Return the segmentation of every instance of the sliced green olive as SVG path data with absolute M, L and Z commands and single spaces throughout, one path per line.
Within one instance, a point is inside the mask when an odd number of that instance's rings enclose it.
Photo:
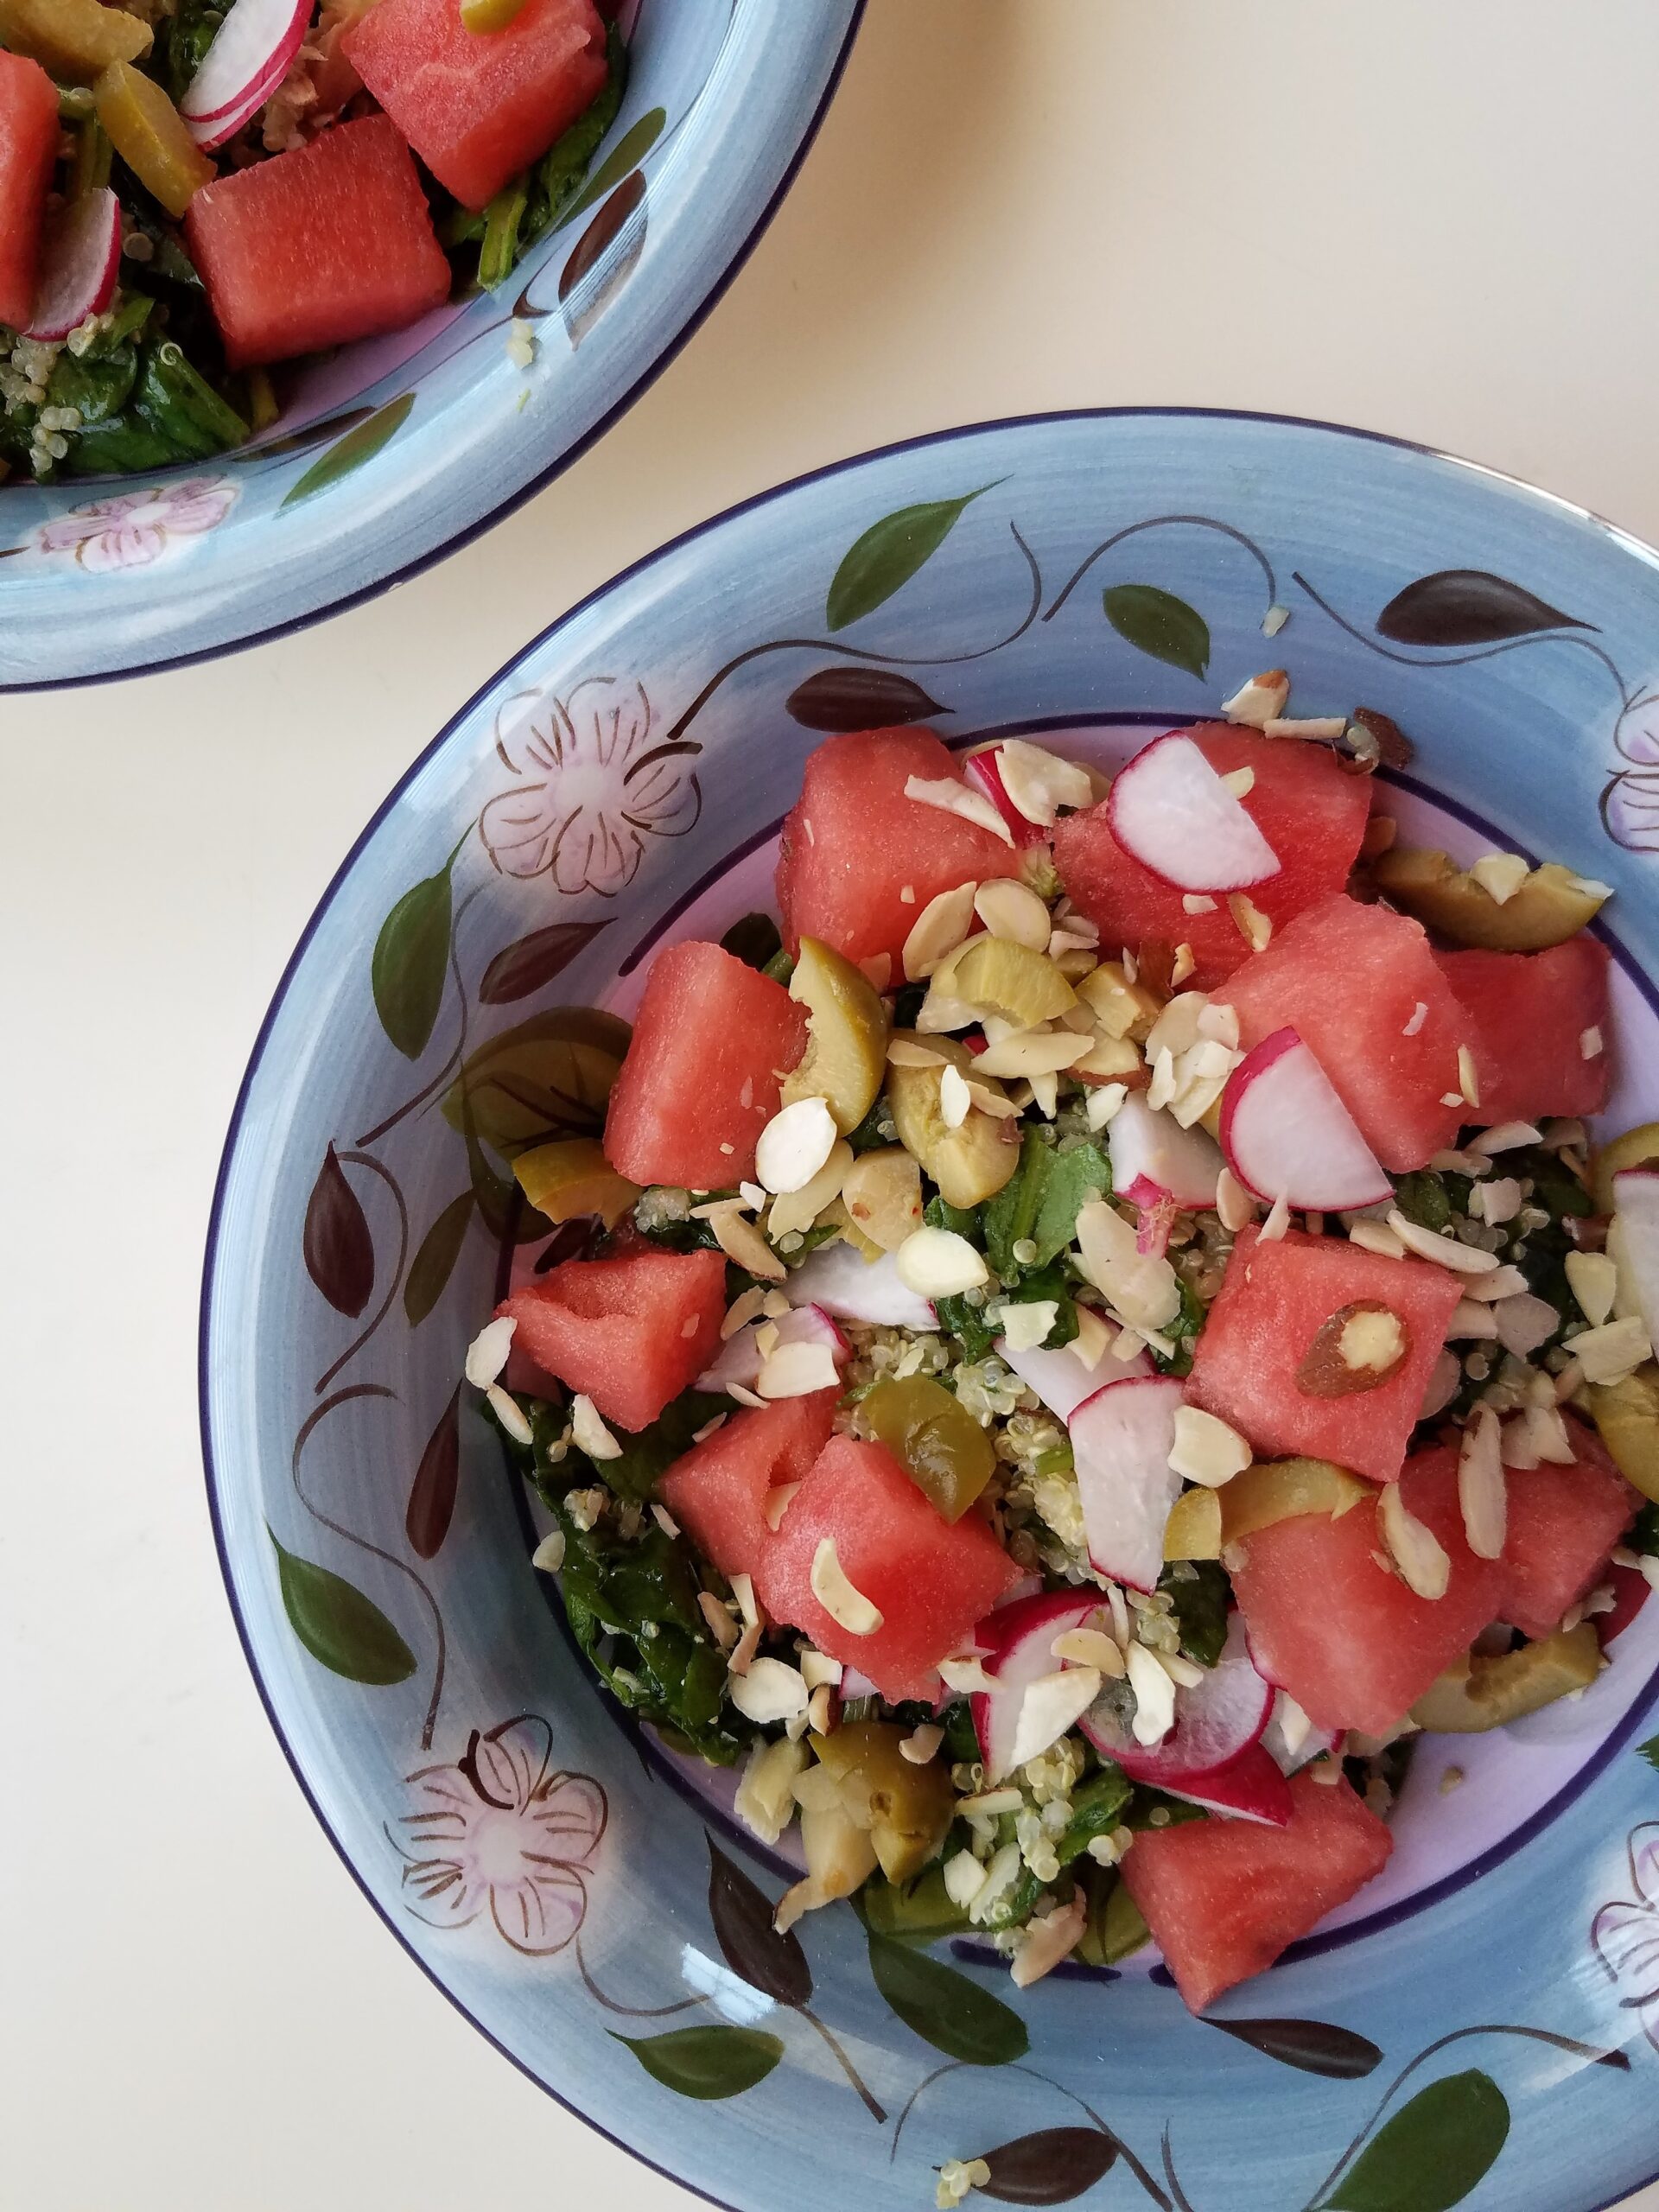
M 0 0 L 0 43 L 16 53 L 34 59 L 54 73 L 70 81 L 90 84 L 113 62 L 137 60 L 150 53 L 154 35 L 149 25 L 122 9 L 100 4 L 100 0 Z
M 931 1377 L 915 1375 L 880 1381 L 864 1397 L 861 1409 L 875 1438 L 891 1452 L 946 1522 L 955 1523 L 977 1499 L 995 1471 L 995 1455 L 989 1437 L 950 1389 Z
M 875 1149 L 860 1155 L 842 1181 L 840 1195 L 850 1224 L 866 1242 L 880 1250 L 893 1251 L 922 1224 L 923 1214 L 919 1167 L 914 1157 L 900 1145 Z
M 1411 1718 L 1423 1729 L 1439 1733 L 1478 1733 L 1499 1727 L 1594 1683 L 1601 1669 L 1600 1644 L 1593 1623 L 1588 1622 L 1506 1654 L 1469 1653 L 1446 1671 L 1412 1709 Z
M 1659 1122 L 1640 1125 L 1601 1145 L 1595 1153 L 1592 1168 L 1592 1193 L 1598 1212 L 1610 1215 L 1617 1209 L 1612 1179 L 1619 1172 L 1659 1163 Z
M 972 939 L 943 959 L 931 978 L 931 988 L 941 995 L 996 1014 L 1022 1028 L 1032 1027 L 1066 1012 L 1077 1003 L 1077 995 L 1054 963 L 1046 955 L 1012 939 L 984 936 Z
M 1393 904 L 1460 944 L 1503 950 L 1539 950 L 1566 942 L 1592 921 L 1608 893 L 1604 887 L 1590 885 L 1559 863 L 1548 862 L 1531 871 L 1510 896 L 1499 903 L 1478 879 L 1439 849 L 1395 846 L 1376 858 L 1370 866 L 1376 886 Z
M 1224 1543 L 1236 1542 L 1279 1521 L 1306 1515 L 1324 1514 L 1336 1519 L 1375 1491 L 1375 1487 L 1334 1464 L 1309 1457 L 1255 1463 L 1234 1478 L 1220 1492 Z
M 812 1735 L 810 1741 L 819 1762 L 836 1779 L 843 1808 L 856 1826 L 868 1828 L 877 1860 L 889 1882 L 907 1882 L 939 1853 L 952 1818 L 955 1800 L 949 1771 L 939 1760 L 917 1765 L 904 1758 L 899 1746 L 911 1732 L 904 1724 L 869 1720 L 847 1723 L 828 1736 Z
M 937 1063 L 921 1066 L 890 1065 L 887 1071 L 887 1092 L 899 1141 L 936 1184 L 948 1204 L 964 1208 L 976 1205 L 1002 1188 L 1014 1175 L 1021 1154 L 1018 1120 L 1000 1118 L 975 1109 L 954 1129 L 945 1123 L 941 1102 L 942 1063 L 947 1061 L 966 1076 L 973 1074 L 973 1054 L 953 1038 L 900 1033 L 906 1040 L 939 1056 Z
M 781 1086 L 784 1104 L 810 1097 L 823 1096 L 843 1136 L 859 1126 L 879 1095 L 883 1078 L 889 1021 L 881 999 L 864 973 L 838 952 L 813 938 L 804 937 L 790 984 L 790 995 L 807 1008 L 809 1030 L 805 1054 Z
M 1586 1385 L 1587 1408 L 1602 1441 L 1625 1478 L 1647 1498 L 1659 1503 L 1659 1366 L 1649 1361 L 1618 1383 Z
M 607 1160 L 599 1140 L 583 1138 L 548 1143 L 520 1154 L 513 1163 L 513 1172 L 530 1205 L 556 1224 L 590 1215 L 600 1215 L 608 1230 L 632 1208 L 639 1195 L 639 1187 L 616 1172 Z
M 1098 1027 L 1107 1036 L 1143 1041 L 1158 1018 L 1163 1002 L 1137 978 L 1132 982 L 1122 962 L 1108 960 L 1100 963 L 1076 983 L 1077 995 L 1094 1011 Z

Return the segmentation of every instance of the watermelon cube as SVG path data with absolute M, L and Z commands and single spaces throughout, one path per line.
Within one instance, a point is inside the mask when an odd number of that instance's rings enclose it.
M 1270 1967 L 1284 1950 L 1381 1872 L 1393 1851 L 1392 1835 L 1342 1777 L 1331 1785 L 1306 1769 L 1289 1782 L 1293 1815 L 1286 1827 L 1217 1818 L 1141 1833 L 1122 1866 L 1121 1879 L 1147 1923 L 1190 2011 L 1199 2014 L 1226 1990 Z
M 1344 1239 L 1290 1232 L 1281 1240 L 1262 1241 L 1252 1228 L 1241 1233 L 1197 1344 L 1185 1392 L 1189 1401 L 1236 1425 L 1263 1455 L 1301 1455 L 1325 1459 L 1382 1483 L 1398 1477 L 1449 1319 L 1461 1296 L 1456 1274 L 1430 1262 L 1370 1253 Z M 1332 1319 L 1356 1305 L 1382 1306 L 1402 1324 L 1405 1357 L 1370 1387 L 1332 1393 L 1332 1370 L 1315 1340 L 1333 1351 L 1344 1324 Z M 1338 1367 L 1333 1381 L 1344 1385 L 1348 1377 Z
M 1370 779 L 1343 772 L 1325 748 L 1268 738 L 1225 724 L 1203 724 L 1188 733 L 1218 774 L 1249 767 L 1255 780 L 1242 802 L 1281 861 L 1281 873 L 1250 890 L 1251 900 L 1279 929 L 1298 913 L 1344 891 L 1359 850 L 1370 810 Z M 1097 925 L 1108 952 L 1154 942 L 1190 944 L 1197 964 L 1190 981 L 1194 988 L 1212 988 L 1243 964 L 1252 950 L 1223 895 L 1211 912 L 1190 913 L 1182 893 L 1130 856 L 1116 840 L 1104 803 L 1061 820 L 1054 834 L 1055 864 L 1071 899 Z
M 1546 950 L 1533 954 L 1474 950 L 1440 953 L 1437 963 L 1465 1011 L 1477 1071 L 1479 1106 L 1467 1119 L 1488 1127 L 1512 1120 L 1535 1122 L 1552 1116 L 1589 1116 L 1605 1109 L 1612 1077 L 1608 1004 L 1609 952 L 1598 940 L 1581 935 Z M 1586 1056 L 1585 1032 L 1597 1030 L 1599 1049 Z
M 1014 849 L 993 832 L 947 810 L 905 796 L 910 778 L 970 788 L 938 735 L 923 728 L 895 728 L 836 735 L 821 744 L 806 762 L 800 798 L 784 822 L 777 873 L 777 893 L 786 945 L 795 953 L 802 936 L 815 937 L 855 962 L 889 955 L 897 977 L 905 939 L 932 897 L 967 882 L 1019 874 L 1020 861 Z
M 459 0 L 378 0 L 344 35 L 341 47 L 364 82 L 430 170 L 467 207 L 480 209 L 516 175 L 541 156 L 590 106 L 607 82 L 606 34 L 592 0 L 527 0 L 505 29 L 478 33 L 462 26 Z
M 976 1624 L 1020 1578 L 1020 1571 L 977 1513 L 947 1524 L 886 1447 L 840 1434 L 830 1439 L 788 1507 L 755 1574 L 757 1592 L 768 1617 L 804 1631 L 818 1649 L 862 1672 L 889 1700 L 933 1696 L 938 1662 L 969 1646 Z M 812 1567 L 820 1545 L 832 1539 L 840 1566 L 851 1582 L 882 1613 L 882 1625 L 870 1635 L 854 1635 L 832 1618 L 811 1590 Z
M 606 1155 L 618 1171 L 640 1185 L 661 1183 L 703 1191 L 733 1186 L 754 1174 L 757 1138 L 779 1107 L 781 1078 L 800 1060 L 806 1041 L 806 1015 L 782 986 L 714 944 L 688 942 L 668 948 L 655 958 L 634 1023 L 632 1038 L 609 1099 L 604 1142 Z
M 281 360 L 405 326 L 447 300 L 451 276 L 407 144 L 385 116 L 370 116 L 331 128 L 304 146 L 224 176 L 194 193 L 185 219 L 186 237 L 233 369 Z
M 1230 977 L 1217 996 L 1236 1007 L 1243 1046 L 1249 1050 L 1282 1027 L 1293 1027 L 1313 1052 L 1383 1166 L 1395 1173 L 1417 1168 L 1452 1142 L 1466 1111 L 1459 1095 L 1459 1046 L 1471 1040 L 1471 1024 L 1445 980 L 1421 925 L 1381 906 L 1364 906 L 1344 895 L 1305 911 Z
M 0 48 L 0 322 L 17 331 L 26 329 L 31 319 L 47 200 L 57 156 L 60 130 L 57 89 L 39 62 Z
M 604 1419 L 632 1432 L 643 1429 L 696 1379 L 718 1345 L 725 1305 L 725 1262 L 721 1253 L 703 1250 L 683 1255 L 652 1247 L 620 1258 L 566 1262 L 523 1286 L 496 1309 L 518 1322 L 514 1343 L 537 1364 L 575 1391 L 588 1394 Z
M 1629 1526 L 1637 1501 L 1593 1433 L 1569 1418 L 1567 1427 L 1577 1457 L 1571 1465 L 1550 1464 L 1507 1471 L 1508 1524 L 1502 1564 L 1504 1580 L 1498 1608 L 1500 1618 L 1535 1641 L 1552 1634 L 1567 1611 L 1605 1579 L 1610 1556 Z
M 1417 1597 L 1389 1566 L 1374 1501 L 1368 1497 L 1338 1517 L 1304 1514 L 1259 1529 L 1244 1541 L 1233 1587 L 1245 1620 L 1251 1656 L 1264 1676 L 1293 1696 L 1319 1728 L 1386 1735 L 1440 1675 L 1499 1614 L 1505 1585 L 1505 1567 L 1471 1552 L 1464 1531 L 1455 1448 L 1439 1447 L 1412 1456 L 1400 1478 L 1403 1504 L 1439 1540 L 1451 1563 L 1447 1592 L 1436 1601 Z
M 839 1394 L 829 1389 L 734 1413 L 720 1429 L 674 1463 L 658 1481 L 657 1496 L 702 1554 L 725 1575 L 753 1573 L 773 1534 L 764 1515 L 767 1494 L 773 1485 L 804 1481 L 830 1435 Z

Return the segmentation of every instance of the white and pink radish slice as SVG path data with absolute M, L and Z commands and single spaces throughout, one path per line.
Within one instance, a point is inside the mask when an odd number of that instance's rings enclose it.
M 695 1387 L 702 1392 L 721 1392 L 734 1384 L 753 1390 L 766 1362 L 759 1344 L 759 1331 L 767 1325 L 775 1330 L 776 1345 L 812 1342 L 827 1346 L 837 1370 L 851 1357 L 851 1346 L 830 1314 L 816 1303 L 798 1306 L 772 1323 L 758 1322 L 745 1325 L 723 1344 L 716 1358 L 696 1379 Z
M 1274 1693 L 1251 1662 L 1239 1613 L 1233 1613 L 1221 1659 L 1195 1687 L 1176 1691 L 1174 1725 L 1156 1745 L 1141 1745 L 1104 1700 L 1083 1719 L 1080 1726 L 1097 1751 L 1116 1762 L 1130 1778 L 1213 1811 L 1274 1825 L 1287 1825 L 1292 1814 L 1287 1780 L 1262 1743 L 1274 1707 Z
M 1016 848 L 1025 848 L 1044 842 L 1047 832 L 1020 812 L 1010 797 L 1001 769 L 1001 746 L 992 746 L 963 760 L 962 765 L 967 780 L 988 797 L 1011 832 Z
M 1220 1124 L 1221 1147 L 1231 1172 L 1248 1190 L 1268 1203 L 1283 1198 L 1288 1206 L 1315 1211 L 1351 1211 L 1388 1200 L 1393 1187 L 1323 1068 L 1294 1027 L 1285 1026 L 1259 1043 L 1234 1071 L 1224 1092 Z
M 1078 1719 L 1077 1703 L 1064 1719 L 1042 1709 L 1049 1693 L 1039 1689 L 1033 1710 L 1027 1712 L 1027 1691 L 1067 1669 L 1052 1649 L 1057 1636 L 1082 1625 L 1101 1609 L 1101 1593 L 1071 1592 L 1037 1593 L 996 1608 L 980 1623 L 974 1640 L 996 1686 L 991 1693 L 973 1694 L 969 1706 L 988 1782 L 996 1782 L 1045 1750 Z
M 1151 1376 L 1110 1382 L 1075 1409 L 1068 1422 L 1091 1562 L 1099 1572 L 1145 1592 L 1154 1589 L 1164 1566 L 1164 1535 L 1168 1516 L 1183 1484 L 1170 1467 L 1176 1412 L 1183 1402 L 1183 1385 L 1174 1377 Z
M 1201 1127 L 1185 1128 L 1167 1112 L 1148 1106 L 1142 1093 L 1131 1090 L 1111 1121 L 1107 1136 L 1115 1195 L 1139 1207 L 1151 1207 L 1164 1198 L 1184 1209 L 1209 1209 L 1216 1205 L 1219 1174 L 1224 1163 L 1221 1149 Z
M 1336 1732 L 1314 1726 L 1282 1690 L 1275 1694 L 1268 1721 L 1262 1738 L 1262 1747 L 1288 1778 L 1319 1756 L 1334 1750 L 1338 1738 Z
M 63 340 L 90 316 L 105 311 L 114 294 L 118 273 L 122 238 L 120 206 L 114 191 L 97 188 L 66 206 L 54 219 L 47 232 L 29 338 L 43 342 Z
M 1148 1376 L 1154 1371 L 1145 1351 L 1138 1351 L 1131 1361 L 1116 1360 L 1110 1344 L 1090 1363 L 1080 1356 L 1076 1344 L 1057 1349 L 1014 1350 L 1001 1338 L 994 1347 L 998 1356 L 1062 1422 L 1069 1422 L 1077 1408 L 1109 1382 Z
M 1637 1167 L 1620 1171 L 1612 1177 L 1615 1211 L 1608 1230 L 1607 1249 L 1618 1268 L 1618 1294 L 1616 1310 L 1622 1317 L 1638 1313 L 1652 1340 L 1659 1328 L 1659 1170 Z
M 896 1326 L 927 1331 L 938 1325 L 933 1304 L 910 1289 L 900 1279 L 893 1255 L 886 1252 L 868 1262 L 852 1246 L 842 1241 L 822 1245 L 790 1274 L 783 1287 L 793 1305 L 815 1304 L 830 1315 L 870 1325 Z
M 229 138 L 276 90 L 301 46 L 312 13 L 311 0 L 234 0 L 180 103 L 180 111 L 199 145 L 208 150 Z
M 1141 750 L 1114 779 L 1108 800 L 1109 828 L 1120 845 L 1145 868 L 1176 888 L 1198 894 L 1243 890 L 1280 874 L 1281 861 L 1249 812 L 1190 737 L 1173 731 Z

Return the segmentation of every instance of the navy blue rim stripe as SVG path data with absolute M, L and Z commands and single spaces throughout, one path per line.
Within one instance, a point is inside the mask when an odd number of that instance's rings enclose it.
M 344 598 L 245 636 L 162 659 L 76 676 L 19 683 L 0 683 L 0 696 L 87 687 L 194 666 L 295 634 L 357 607 L 424 572 L 468 545 L 541 492 L 585 455 L 655 383 L 696 335 L 747 264 L 784 202 L 823 125 L 844 73 L 866 10 L 867 0 L 855 0 L 853 17 L 816 110 L 779 183 L 739 251 L 719 273 L 707 295 L 631 386 L 586 434 L 518 489 L 466 527 Z
M 496 2037 L 446 1983 L 375 1896 L 321 1808 L 277 1716 L 238 1601 L 219 1505 L 209 1408 L 209 1344 L 215 1273 L 228 1181 L 251 1090 L 275 1024 L 312 940 L 362 853 L 416 777 L 513 668 L 622 585 L 742 515 L 874 461 L 995 429 L 1059 420 L 1104 420 L 1123 416 L 1192 416 L 1269 423 L 1314 429 L 1479 468 L 1410 442 L 1297 417 L 1254 415 L 1246 410 L 1133 409 L 1072 410 L 1069 415 L 1017 417 L 932 434 L 830 466 L 738 504 L 631 565 L 556 620 L 477 690 L 424 747 L 365 824 L 327 886 L 286 964 L 259 1028 L 235 1100 L 215 1181 L 207 1237 L 198 1329 L 198 1403 L 209 1516 L 230 1611 L 260 1702 L 303 1797 L 368 1905 L 423 1974 L 490 2044 L 556 2102 L 641 2164 L 723 2212 L 745 2211 L 643 2154 L 547 2082 Z M 1558 1815 L 1561 1801 L 1587 1787 L 1640 1725 L 1640 1713 L 1653 1702 L 1658 1677 L 1611 1741 L 1559 1797 L 1492 1852 L 1429 1891 L 1370 1920 L 1291 1948 L 1285 1956 L 1293 1961 L 1386 1929 L 1491 1870 Z M 1175 725 L 1197 720 L 1189 710 L 1169 715 L 1139 712 L 1034 717 L 971 734 L 953 733 L 954 746 L 1022 731 L 1134 723 Z M 1481 816 L 1408 777 L 1382 772 L 1389 780 L 1440 807 L 1483 835 L 1497 835 Z M 1659 991 L 1600 924 L 1596 927 L 1649 1005 L 1659 1013 Z M 1584 2212 L 1614 2212 L 1631 2193 L 1659 2180 L 1658 2167 Z M 1593 515 L 1587 519 L 1636 548 L 1659 568 L 1659 555 Z M 1518 491 L 1581 518 L 1584 511 L 1507 478 Z M 684 1779 L 653 1761 L 653 1768 L 686 1796 Z M 753 1838 L 743 1838 L 745 1851 L 769 1859 Z M 693 1798 L 706 1816 L 721 1817 L 702 1798 Z M 626 1732 L 642 1738 L 629 1719 Z

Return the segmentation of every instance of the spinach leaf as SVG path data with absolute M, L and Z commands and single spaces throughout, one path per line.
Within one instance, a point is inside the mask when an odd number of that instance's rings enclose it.
M 526 240 L 532 241 L 562 214 L 582 190 L 594 156 L 616 119 L 626 92 L 630 65 L 628 49 L 614 22 L 608 29 L 607 48 L 607 81 L 595 100 L 527 174 Z
M 178 0 L 178 3 L 159 27 L 149 73 L 158 78 L 177 106 L 200 65 L 228 10 L 229 0 Z
M 753 968 L 764 973 L 769 963 L 781 950 L 782 941 L 778 925 L 769 915 L 759 912 L 747 914 L 728 929 L 720 940 L 721 948 Z
M 855 1909 L 868 1931 L 912 1946 L 927 1944 L 965 1929 L 969 1923 L 966 1910 L 955 1904 L 945 1890 L 941 1866 L 936 1862 L 907 1883 L 894 1885 L 878 1873 L 868 1879 L 853 1898 Z
M 137 378 L 137 348 L 130 343 L 95 355 L 92 351 L 79 358 L 66 348 L 60 353 L 48 384 L 47 400 L 50 406 L 76 408 L 86 429 L 117 416 L 128 402 Z
M 1122 1823 L 1134 1793 L 1131 1783 L 1114 1762 L 1103 1761 L 1098 1770 L 1075 1787 L 1071 1796 L 1071 1820 L 1056 1841 L 1056 1853 L 1063 1866 L 1083 1854 L 1090 1840 Z
M 693 1389 L 675 1399 L 645 1430 L 634 1433 L 617 1432 L 620 1457 L 592 1464 L 573 1448 L 564 1465 L 574 1460 L 579 1469 L 590 1469 L 590 1474 L 572 1471 L 563 1487 L 573 1487 L 586 1479 L 597 1479 L 626 1501 L 648 1504 L 659 1476 L 693 1446 L 694 1432 L 721 1414 L 732 1411 L 732 1402 L 724 1395 L 701 1393 Z
M 1408 1220 L 1438 1233 L 1447 1230 L 1454 1213 L 1465 1210 L 1470 1185 L 1467 1178 L 1443 1176 L 1427 1169 L 1406 1173 L 1395 1180 L 1395 1204 Z M 1461 1185 L 1461 1197 L 1453 1198 L 1453 1185 Z
M 1037 1129 L 1028 1128 L 1023 1135 L 1020 1166 L 1008 1183 L 983 1208 L 986 1249 L 995 1272 L 1005 1280 L 1018 1276 L 1025 1268 L 1045 1268 L 1065 1250 L 1074 1238 L 1078 1211 L 1091 1198 L 1111 1192 L 1112 1180 L 1109 1159 L 1098 1144 L 1088 1141 L 1060 1152 Z M 1028 1244 L 1036 1248 L 1029 1260 L 1016 1257 L 1015 1244 Z
M 848 1135 L 847 1141 L 855 1156 L 869 1151 L 891 1146 L 895 1141 L 890 1108 L 884 1095 L 879 1095 L 862 1121 Z
M 66 465 L 72 473 L 124 472 L 211 456 L 244 442 L 249 432 L 245 423 L 194 369 L 175 341 L 153 337 L 140 346 L 130 395 L 118 411 L 92 423 L 74 436 Z
M 1641 1554 L 1659 1556 L 1659 1503 L 1649 1502 L 1637 1517 L 1625 1540 L 1630 1549 Z
M 1178 1314 L 1164 1332 L 1175 1346 L 1173 1356 L 1168 1357 L 1154 1351 L 1150 1353 L 1155 1367 L 1162 1373 L 1180 1376 L 1189 1374 L 1192 1364 L 1193 1347 L 1205 1325 L 1205 1310 L 1185 1277 L 1177 1277 L 1181 1304 Z
M 1209 1817 L 1203 1808 L 1147 1788 L 1137 1788 L 1122 1823 L 1136 1832 L 1159 1827 L 1175 1826 Z
M 1224 1569 L 1215 1561 L 1179 1562 L 1166 1568 L 1158 1586 L 1173 1597 L 1182 1650 L 1198 1664 L 1211 1669 L 1218 1662 L 1227 1636 L 1227 1618 L 1232 1599 L 1231 1586 Z
M 1028 1273 L 1013 1287 L 1001 1292 L 998 1302 L 1001 1305 L 1052 1302 L 1056 1307 L 1056 1318 L 1043 1342 L 1044 1349 L 1059 1349 L 1075 1340 L 1079 1328 L 1077 1306 L 1068 1281 L 1060 1265 L 1057 1264 Z

